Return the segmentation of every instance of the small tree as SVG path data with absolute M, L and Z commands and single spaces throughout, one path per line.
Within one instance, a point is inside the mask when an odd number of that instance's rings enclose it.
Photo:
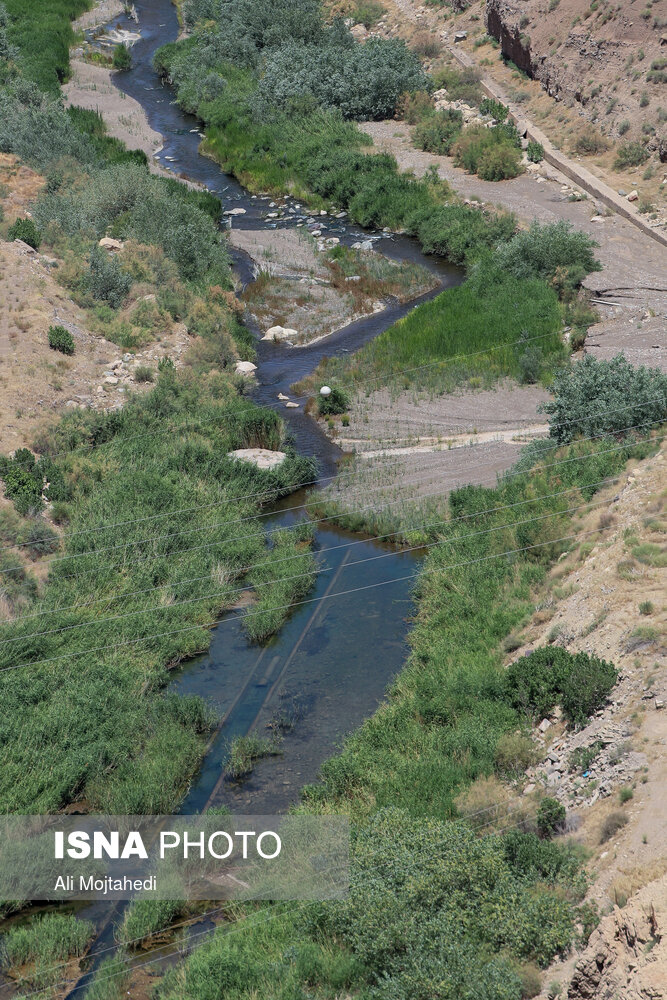
M 544 157 L 544 148 L 541 143 L 532 140 L 528 142 L 526 151 L 529 162 L 538 163 L 542 161 Z
M 9 241 L 21 240 L 36 250 L 40 247 L 42 237 L 40 233 L 32 219 L 26 218 L 19 218 L 13 223 L 8 232 L 8 237 Z
M 341 414 L 347 410 L 349 406 L 349 401 L 347 396 L 340 388 L 333 388 L 329 396 L 319 396 L 318 403 L 319 415 L 336 415 Z
M 55 350 L 67 355 L 73 355 L 75 350 L 75 344 L 71 334 L 67 329 L 59 325 L 57 326 L 51 326 L 48 331 L 48 342 L 51 349 Z
M 113 68 L 116 70 L 125 72 L 130 70 L 132 66 L 132 58 L 130 50 L 126 44 L 120 44 L 115 48 L 113 56 Z
M 564 821 L 566 817 L 566 809 L 556 798 L 546 797 L 541 802 L 538 808 L 537 815 L 537 822 L 538 830 L 541 836 L 546 839 L 550 837 Z

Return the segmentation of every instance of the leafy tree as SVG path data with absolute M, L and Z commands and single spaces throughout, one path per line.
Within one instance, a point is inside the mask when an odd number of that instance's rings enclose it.
M 51 326 L 48 331 L 48 342 L 51 349 L 55 350 L 67 355 L 73 355 L 75 350 L 75 344 L 71 334 L 64 326 L 59 325 L 55 326 Z
M 33 220 L 29 218 L 17 218 L 8 230 L 8 239 L 11 241 L 20 240 L 37 250 L 41 243 L 42 238 L 40 233 Z
M 334 387 L 328 396 L 318 396 L 318 410 L 321 415 L 335 415 L 343 413 L 349 408 L 349 400 L 345 392 L 339 388 Z
M 601 263 L 594 257 L 593 250 L 598 244 L 585 233 L 574 230 L 570 224 L 564 221 L 542 225 L 535 220 L 528 230 L 519 233 L 508 243 L 498 248 L 497 261 L 499 267 L 517 277 L 539 277 L 548 281 L 554 279 L 559 271 L 564 275 L 568 286 L 573 287 L 579 284 L 588 273 L 601 270 Z
M 560 444 L 566 443 L 579 436 L 590 437 L 608 433 L 622 433 L 626 428 L 652 426 L 667 419 L 667 376 L 658 369 L 632 365 L 620 354 L 609 360 L 600 360 L 588 355 L 568 369 L 562 369 L 556 372 L 553 385 L 554 400 L 542 405 L 542 411 L 549 415 L 550 435 Z

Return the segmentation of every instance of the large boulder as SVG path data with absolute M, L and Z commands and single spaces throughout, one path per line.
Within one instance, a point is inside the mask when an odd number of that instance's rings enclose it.
M 269 341 L 277 341 L 292 340 L 298 336 L 297 330 L 276 325 L 268 329 L 262 338 L 262 340 Z
M 281 451 L 272 451 L 267 449 L 257 448 L 250 448 L 246 449 L 239 449 L 228 453 L 228 457 L 238 460 L 254 464 L 257 468 L 267 470 L 275 468 L 281 464 L 286 457 L 286 453 Z

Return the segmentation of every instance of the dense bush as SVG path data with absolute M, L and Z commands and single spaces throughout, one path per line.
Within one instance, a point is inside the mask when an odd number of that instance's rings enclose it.
M 48 331 L 48 343 L 50 348 L 66 355 L 73 355 L 75 350 L 75 344 L 71 333 L 63 326 L 58 325 L 56 326 L 51 326 Z
M 618 148 L 616 157 L 614 163 L 614 169 L 618 170 L 622 170 L 642 165 L 648 159 L 650 154 L 644 144 L 638 141 L 623 144 Z
M 435 87 L 447 89 L 448 100 L 461 100 L 468 104 L 475 105 L 479 104 L 483 96 L 480 84 L 481 73 L 477 68 L 469 67 L 458 70 L 453 67 L 445 67 L 435 74 Z
M 554 400 L 543 405 L 543 411 L 549 415 L 551 437 L 560 443 L 568 442 L 579 436 L 589 437 L 623 432 L 627 428 L 637 427 L 640 434 L 644 434 L 661 421 L 667 420 L 667 376 L 659 370 L 631 364 L 620 354 L 610 360 L 600 360 L 588 355 L 568 369 L 557 372 L 553 386 Z
M 42 237 L 33 220 L 28 218 L 17 218 L 8 230 L 8 238 L 10 241 L 21 240 L 35 249 L 39 248 Z
M 340 110 L 346 119 L 380 119 L 390 117 L 395 113 L 400 96 L 406 92 L 425 89 L 426 78 L 416 56 L 399 40 L 386 41 L 372 37 L 365 45 L 339 44 L 337 35 L 329 44 L 320 46 L 294 42 L 272 50 L 266 60 L 258 91 L 259 100 L 283 110 L 308 94 L 317 106 Z
M 344 413 L 349 407 L 349 399 L 346 393 L 338 387 L 334 387 L 328 396 L 318 395 L 318 410 L 321 415 L 336 415 Z
M 37 82 L 42 89 L 58 95 L 60 86 L 67 78 L 69 69 L 69 49 L 74 40 L 74 34 L 70 22 L 88 8 L 88 0 L 36 0 L 27 4 L 22 0 L 4 0 L 3 6 L 10 16 L 6 28 L 10 46 L 10 55 L 16 59 L 24 76 Z
M 479 126 L 470 126 L 464 130 L 453 150 L 456 164 L 487 180 L 499 180 L 514 177 L 522 172 L 521 155 L 516 145 L 510 128 L 505 124 L 490 128 Z
M 447 109 L 438 111 L 421 121 L 416 128 L 413 136 L 415 147 L 429 152 L 439 154 L 449 154 L 454 142 L 458 137 L 463 127 L 463 117 L 460 111 Z
M 571 654 L 561 647 L 546 646 L 520 658 L 508 667 L 505 679 L 506 696 L 516 708 L 526 712 L 536 721 L 548 716 L 556 704 L 560 704 L 565 717 L 571 725 L 582 725 L 596 711 L 603 706 L 617 679 L 617 671 L 613 665 L 596 657 L 583 653 Z
M 540 803 L 538 807 L 536 820 L 539 833 L 544 838 L 548 838 L 561 827 L 566 817 L 566 809 L 558 800 L 550 797 L 545 797 Z
M 129 292 L 131 285 L 131 277 L 123 270 L 117 256 L 108 254 L 104 249 L 95 246 L 91 252 L 88 272 L 84 279 L 86 288 L 94 298 L 108 303 L 114 310 L 121 307 Z
M 538 163 L 544 159 L 544 148 L 540 142 L 530 140 L 527 145 L 526 151 L 529 162 Z
M 114 69 L 122 72 L 129 71 L 132 66 L 132 58 L 130 49 L 125 44 L 121 44 L 115 47 L 113 55 L 113 60 L 112 64 Z
M 81 956 L 94 933 L 94 924 L 73 914 L 48 913 L 33 919 L 30 923 L 10 927 L 2 937 L 2 961 L 16 972 L 25 965 L 33 965 L 33 970 L 24 981 L 34 986 L 45 988 L 59 981 L 62 975 L 62 964 L 73 956 Z
M 518 278 L 538 277 L 550 282 L 557 278 L 571 290 L 579 284 L 587 274 L 602 269 L 593 252 L 597 244 L 585 233 L 576 230 L 568 223 L 563 221 L 543 225 L 535 220 L 528 230 L 520 232 L 510 241 L 500 246 L 496 255 L 496 262 L 502 270 Z
M 479 107 L 482 114 L 491 116 L 498 122 L 503 122 L 507 120 L 509 114 L 509 110 L 501 101 L 486 97 L 481 100 Z

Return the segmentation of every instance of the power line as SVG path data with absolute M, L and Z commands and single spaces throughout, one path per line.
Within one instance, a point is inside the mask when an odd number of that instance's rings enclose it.
M 130 546 L 134 546 L 151 543 L 188 534 L 195 534 L 216 528 L 226 528 L 235 524 L 245 523 L 267 517 L 275 516 L 275 510 L 201 526 L 194 528 L 185 528 L 178 531 L 147 537 L 113 545 L 79 552 L 67 553 L 42 560 L 41 565 L 46 565 L 105 553 L 120 550 L 125 550 Z M 308 503 L 300 504 L 293 507 L 283 508 L 285 513 L 295 510 L 300 511 L 308 508 L 321 506 L 323 502 L 322 498 Z M 620 429 L 625 432 L 660 424 L 664 422 L 663 418 L 639 424 Z M 578 443 L 582 443 L 608 437 L 607 433 L 580 439 Z M 25 571 L 23 566 L 9 568 L 3 571 L 6 575 Z M 388 484 L 383 484 L 364 492 L 373 493 L 386 489 Z M 549 468 L 557 462 L 535 467 L 531 472 Z M 488 463 L 484 462 L 474 466 L 468 466 L 468 468 L 482 468 Z M 195 549 L 183 549 L 176 553 L 192 551 Z M 526 475 L 527 471 L 521 471 L 516 475 Z M 628 443 L 620 446 L 620 448 L 630 447 Z M 276 531 L 291 529 L 278 527 Z M 432 473 L 424 473 L 425 477 L 429 478 Z M 590 455 L 576 457 L 579 458 L 590 458 Z M 470 447 L 480 447 L 484 445 L 474 445 Z M 436 493 L 442 493 L 442 487 Z
M 580 504 L 563 510 L 553 511 L 531 518 L 506 523 L 466 534 L 412 546 L 347 563 L 348 568 L 383 559 L 447 544 L 456 544 L 470 538 L 509 528 L 525 525 L 607 503 L 605 499 Z M 243 592 L 247 587 L 232 589 L 225 589 L 217 592 L 164 605 L 156 605 L 119 615 L 91 620 L 40 632 L 24 634 L 0 641 L 0 646 L 44 636 L 52 635 L 87 627 L 101 625 L 159 611 L 169 611 L 187 605 Z M 333 572 L 336 567 L 331 566 L 298 574 L 266 581 L 255 585 L 255 587 L 273 586 L 277 583 L 289 582 L 314 576 L 315 572 L 321 574 Z M 359 543 L 355 541 L 331 547 L 333 549 L 346 548 Z M 241 621 L 245 616 L 240 614 L 238 617 Z M 550 495 L 536 499 L 547 499 Z M 435 524 L 449 523 L 442 521 Z
M 59 539 L 71 538 L 78 535 L 111 529 L 187 513 L 193 513 L 210 508 L 239 502 L 243 500 L 261 497 L 271 498 L 275 493 L 276 489 L 265 488 L 264 490 L 252 492 L 234 497 L 225 498 L 205 504 L 182 508 L 143 517 L 115 522 L 70 532 L 64 532 Z M 557 427 L 583 422 L 592 416 L 611 413 L 623 412 L 628 409 L 634 409 L 647 403 L 659 401 L 665 397 L 659 396 L 641 403 L 627 404 L 614 410 L 601 411 L 597 414 L 588 415 L 584 418 L 574 418 L 549 425 L 550 429 Z M 358 470 L 347 473 L 336 474 L 320 479 L 315 479 L 285 486 L 284 489 L 296 490 L 322 484 L 334 480 L 343 481 L 359 475 Z M 477 447 L 490 442 L 476 442 L 468 447 Z M 0 547 L 0 550 L 15 547 L 12 543 Z M 270 516 L 269 512 L 255 516 Z M 558 447 L 558 443 L 554 443 L 554 447 Z
M 407 531 L 425 530 L 442 525 L 449 525 L 465 520 L 505 510 L 578 491 L 611 483 L 619 479 L 617 474 L 598 481 L 582 484 L 549 494 L 543 494 L 513 503 L 501 505 L 424 524 L 403 527 L 391 532 L 373 536 L 373 541 L 385 540 L 398 535 L 402 535 Z M 210 572 L 203 576 L 168 582 L 156 586 L 112 596 L 104 597 L 82 604 L 54 608 L 29 615 L 21 615 L 7 625 L 15 626 L 21 622 L 48 615 L 70 611 L 83 610 L 95 604 L 123 600 L 170 587 L 178 587 L 191 583 L 202 582 L 211 578 Z M 265 566 L 268 561 L 272 565 L 293 559 L 293 555 L 278 559 L 267 559 L 244 569 L 244 575 L 254 569 Z M 367 539 L 359 539 L 352 542 L 327 547 L 320 550 L 321 554 L 366 543 Z M 247 586 L 238 591 L 248 590 Z M 351 513 L 359 513 L 362 508 Z M 299 522 L 300 525 L 312 522 Z M 328 519 L 323 517 L 319 523 Z M 96 623 L 94 618 L 90 624 Z M 39 635 L 45 633 L 33 633 Z
M 471 560 L 451 564 L 447 566 L 427 568 L 405 576 L 362 586 L 316 598 L 312 598 L 244 614 L 243 619 L 273 611 L 287 610 L 308 604 L 361 592 L 392 584 L 416 579 L 422 575 L 434 572 L 439 572 L 476 564 L 498 558 L 536 549 L 546 545 L 553 545 L 579 537 L 583 537 L 606 529 L 599 527 L 586 532 L 575 533 L 556 539 L 534 544 Z M 28 661 L 0 669 L 0 673 L 25 667 L 38 666 L 67 659 L 167 637 L 173 635 L 225 625 L 239 619 L 235 618 L 189 626 L 124 641 L 72 652 L 39 660 Z M 629 521 L 622 524 L 637 523 Z

